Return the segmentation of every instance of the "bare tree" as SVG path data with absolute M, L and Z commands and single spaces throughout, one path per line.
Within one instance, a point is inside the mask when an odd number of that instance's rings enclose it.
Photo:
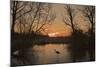
M 42 29 L 43 29 L 44 26 L 48 24 L 56 18 L 56 16 L 54 12 L 53 14 L 51 7 L 52 9 L 52 5 L 47 3 L 48 4 L 33 2 L 24 2 L 16 1 L 12 1 L 11 8 L 12 19 L 11 26 L 11 31 L 14 32 L 14 28 L 17 22 L 17 28 L 21 27 L 20 28 L 20 32 L 23 32 L 21 31 L 30 33 L 34 32 L 38 32 Z M 24 29 L 21 29 L 22 28 Z
M 40 30 L 43 29 L 44 26 L 51 23 L 51 22 L 55 20 L 56 16 L 56 13 L 54 12 L 52 12 L 52 9 L 51 11 L 49 6 L 51 5 L 49 5 L 47 10 L 46 15 L 45 13 L 42 17 L 41 15 L 42 20 L 43 20 L 41 24 L 35 31 L 36 32 L 42 31 Z
M 86 18 L 89 22 L 91 26 L 90 31 L 92 34 L 94 31 L 95 19 L 95 7 L 93 6 L 84 6 L 83 10 L 82 11 L 85 18 L 86 16 Z
M 18 1 L 11 1 L 11 14 L 12 18 L 11 27 L 11 31 L 14 32 L 14 28 L 16 23 L 16 20 L 20 19 L 19 18 L 32 11 L 32 8 L 28 8 L 30 9 L 24 12 L 23 11 L 25 8 L 26 3 Z
M 95 6 L 84 6 L 83 11 L 82 9 L 83 14 L 86 19 L 90 24 L 91 26 L 88 32 L 89 33 L 88 42 L 88 49 L 90 57 L 90 60 L 93 61 L 95 60 Z
M 65 7 L 67 14 L 65 15 L 63 20 L 65 24 L 71 27 L 73 31 L 74 33 L 75 31 L 75 19 L 74 21 L 75 15 L 75 9 L 73 9 L 71 5 L 66 5 Z
M 41 29 L 43 29 L 44 26 L 48 24 L 56 18 L 56 16 L 54 12 L 51 12 L 52 10 L 51 8 L 52 8 L 52 5 L 49 4 L 44 4 L 44 3 L 35 3 L 36 4 L 36 6 L 34 6 L 34 9 L 32 10 L 32 12 L 29 13 L 28 19 L 30 19 L 30 22 L 28 21 L 29 24 L 29 31 L 31 34 L 32 32 L 39 32 Z M 33 7 L 33 6 L 32 7 Z

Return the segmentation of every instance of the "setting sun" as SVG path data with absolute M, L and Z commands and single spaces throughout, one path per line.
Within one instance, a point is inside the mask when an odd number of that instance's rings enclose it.
M 53 33 L 49 33 L 48 36 L 51 37 L 61 37 L 65 36 L 69 36 L 72 35 L 67 33 L 67 32 L 57 32 Z
M 58 37 L 56 36 L 60 33 L 58 32 L 54 32 L 56 33 L 49 33 L 48 36 L 51 37 Z

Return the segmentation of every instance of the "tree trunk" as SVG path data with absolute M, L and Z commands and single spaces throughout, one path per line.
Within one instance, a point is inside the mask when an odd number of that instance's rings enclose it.
M 11 31 L 13 34 L 15 25 L 16 17 L 16 10 L 17 6 L 15 5 L 18 4 L 14 1 L 11 3 L 13 4 L 12 8 L 13 12 L 12 17 L 12 22 Z

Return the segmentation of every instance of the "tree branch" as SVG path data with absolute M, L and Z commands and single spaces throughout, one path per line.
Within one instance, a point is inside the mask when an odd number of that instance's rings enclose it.
M 17 19 L 16 20 L 23 16 L 24 15 L 32 11 L 31 8 L 30 10 L 25 12 L 19 16 L 15 18 Z

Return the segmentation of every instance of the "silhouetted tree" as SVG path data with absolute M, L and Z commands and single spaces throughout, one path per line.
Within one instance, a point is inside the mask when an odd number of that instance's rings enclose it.
M 16 19 L 17 21 L 19 18 L 32 11 L 32 8 L 30 8 L 24 12 L 23 11 L 25 8 L 26 3 L 17 1 L 11 1 L 11 21 L 12 19 L 11 24 L 11 32 L 14 32 L 14 28 L 16 23 Z M 19 14 L 20 13 L 22 14 Z
M 89 21 L 89 22 L 91 26 L 90 30 L 89 30 L 93 35 L 93 33 L 95 30 L 94 31 L 95 19 L 95 7 L 93 6 L 84 6 L 83 10 L 82 11 L 85 18 L 86 16 L 86 20 Z
M 52 9 L 51 11 L 52 5 L 48 4 L 39 3 L 38 5 L 37 3 L 37 9 L 35 14 L 30 25 L 29 33 L 30 32 L 34 31 L 35 32 L 39 32 L 44 26 L 48 24 L 49 24 L 52 20 L 53 22 L 56 17 L 55 13 L 51 13 Z M 30 17 L 32 17 L 31 15 Z M 31 12 L 31 14 L 32 14 L 32 13 Z M 34 29 L 34 30 L 33 31 L 33 29 Z
M 90 55 L 90 60 L 93 61 L 95 60 L 95 6 L 84 6 L 83 11 L 82 9 L 83 14 L 86 19 L 86 21 L 88 21 L 89 22 L 91 27 L 90 28 L 88 32 L 88 36 L 89 34 L 88 38 L 88 42 L 89 42 L 87 46 L 88 46 L 88 50 Z
M 68 5 L 65 7 L 66 11 L 67 14 L 65 15 L 63 20 L 65 24 L 71 27 L 73 32 L 72 33 L 72 37 L 71 35 L 72 39 L 71 38 L 72 42 L 71 45 L 72 43 L 72 54 L 73 58 L 72 56 L 73 60 L 73 61 L 77 62 L 75 61 L 83 61 L 81 60 L 85 55 L 86 57 L 86 51 L 89 51 L 90 61 L 91 59 L 94 60 L 94 36 L 91 37 L 91 35 L 92 34 L 89 34 L 90 37 L 87 37 L 89 36 L 85 33 L 83 33 L 83 32 L 79 26 L 78 27 L 75 21 L 75 20 L 79 18 L 75 18 L 75 17 L 77 13 L 76 11 L 75 11 L 78 7 L 70 5 Z M 80 8 L 84 10 L 82 10 L 83 14 L 90 23 L 91 27 L 89 31 L 89 33 L 91 33 L 93 34 L 94 22 L 95 10 L 94 12 L 95 8 L 94 7 L 88 6 L 84 6 L 84 8 Z M 83 17 L 82 19 L 84 19 Z
M 12 25 L 13 27 L 12 28 L 14 32 L 14 28 L 17 23 L 17 28 L 21 28 L 23 29 L 21 29 L 20 30 L 21 33 L 21 30 L 24 32 L 30 33 L 35 32 L 40 32 L 41 28 L 42 30 L 44 26 L 51 23 L 53 20 L 54 22 L 55 17 L 56 19 L 56 15 L 52 10 L 52 5 L 47 3 L 48 4 L 40 3 L 35 2 L 37 3 L 29 2 L 21 2 L 21 3 L 18 1 L 20 7 L 20 4 L 24 4 L 24 8 L 22 9 L 21 7 L 21 10 L 18 10 L 18 14 L 14 13 L 17 14 L 13 16 L 18 17 L 17 20 L 16 18 Z M 12 16 L 12 21 L 14 19 Z M 25 12 L 28 11 L 27 13 Z M 14 5 L 13 7 L 15 7 Z M 26 14 L 23 14 L 24 13 Z
M 63 20 L 65 24 L 71 27 L 74 34 L 75 30 L 75 19 L 74 19 L 76 14 L 75 9 L 73 9 L 71 5 L 67 5 L 65 6 L 66 12 L 68 14 L 65 15 Z

